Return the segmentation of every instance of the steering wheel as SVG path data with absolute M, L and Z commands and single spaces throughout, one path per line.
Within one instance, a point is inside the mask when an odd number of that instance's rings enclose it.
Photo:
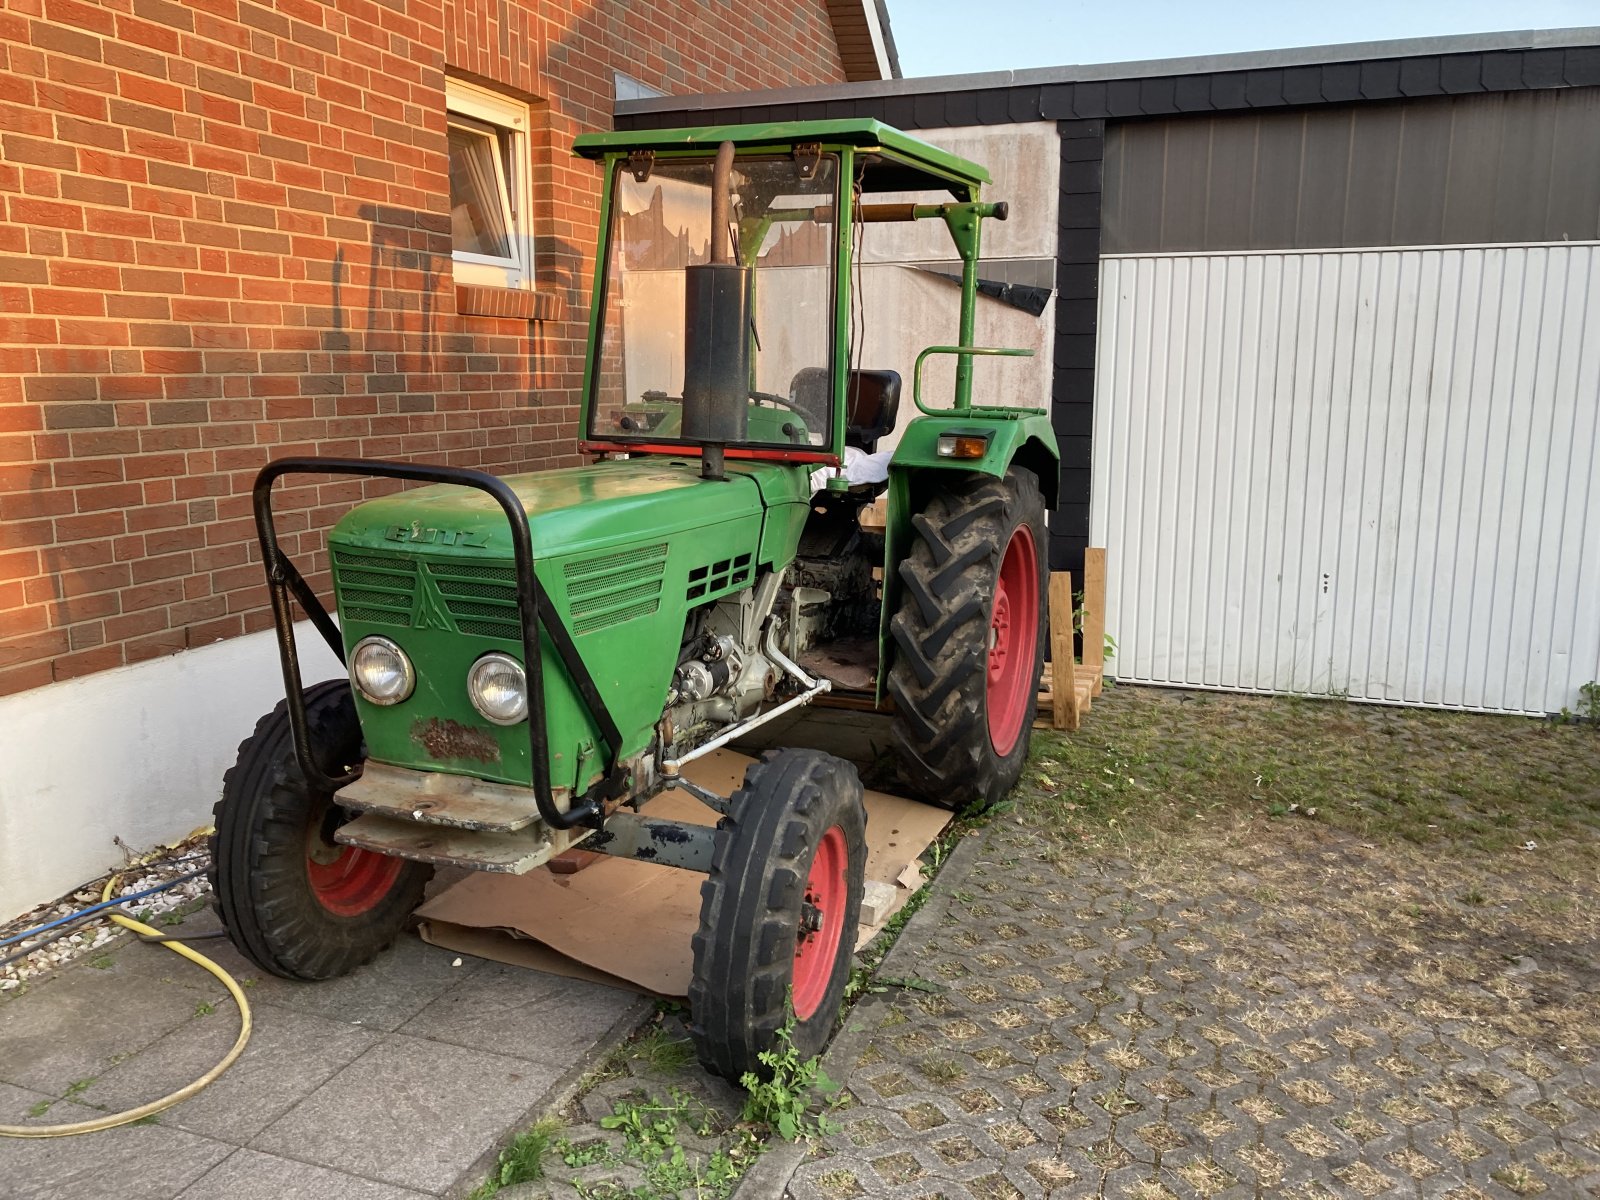
M 804 413 L 790 398 L 776 394 L 752 389 L 749 393 L 750 398 L 759 401 L 772 404 L 786 409 L 804 417 Z

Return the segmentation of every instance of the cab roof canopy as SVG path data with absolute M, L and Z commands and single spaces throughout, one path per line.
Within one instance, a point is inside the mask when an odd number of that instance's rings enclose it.
M 738 148 L 787 153 L 801 143 L 855 147 L 863 156 L 862 191 L 875 193 L 908 191 L 947 190 L 959 199 L 976 200 L 981 186 L 992 181 L 984 168 L 874 119 L 854 118 L 583 134 L 574 141 L 574 153 L 592 159 L 644 150 L 662 153 L 698 150 L 710 155 L 724 141 L 732 141 Z

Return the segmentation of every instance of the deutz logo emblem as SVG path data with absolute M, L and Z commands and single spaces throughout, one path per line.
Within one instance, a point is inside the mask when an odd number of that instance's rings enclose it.
M 411 525 L 394 525 L 387 528 L 384 534 L 385 539 L 400 542 L 446 546 L 460 546 L 470 548 L 483 548 L 488 546 L 489 534 L 424 527 L 415 523 Z
M 411 628 L 416 629 L 435 629 L 453 633 L 453 627 L 444 603 L 430 574 L 425 569 L 419 572 L 419 586 L 416 591 L 411 618 Z

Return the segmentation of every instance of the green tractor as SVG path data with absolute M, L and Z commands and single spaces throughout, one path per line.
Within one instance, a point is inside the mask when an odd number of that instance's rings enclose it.
M 958 811 L 989 806 L 1016 782 L 1027 750 L 1045 638 L 1045 512 L 1057 479 L 1055 438 L 1042 410 L 971 403 L 973 357 L 1011 352 L 972 346 L 981 222 L 1006 217 L 1006 204 L 981 201 L 984 169 L 872 120 L 843 120 L 583 136 L 575 151 L 602 164 L 605 178 L 585 377 L 588 465 L 506 478 L 450 467 L 324 458 L 278 459 L 259 473 L 254 502 L 287 696 L 242 745 L 216 811 L 212 884 L 231 938 L 262 969 L 314 981 L 349 973 L 393 942 L 436 865 L 523 874 L 575 846 L 704 873 L 691 991 L 692 1029 L 702 1063 L 731 1080 L 752 1069 L 792 1011 L 794 1045 L 809 1057 L 826 1043 L 846 986 L 863 888 L 865 809 L 855 768 L 814 749 L 767 751 L 731 796 L 716 795 L 684 776 L 689 762 L 830 691 L 892 715 L 892 741 L 907 790 Z M 899 419 L 901 376 L 860 366 L 860 240 L 866 223 L 942 221 L 963 264 L 958 345 L 928 347 L 915 360 L 912 418 L 891 453 L 877 448 Z M 327 538 L 338 623 L 279 546 L 272 509 L 273 482 L 289 475 L 373 477 L 425 484 L 355 506 Z M 294 642 L 295 602 L 348 668 L 349 679 L 304 687 Z M 639 806 L 667 788 L 683 788 L 721 815 L 714 828 L 653 817 Z M 953 402 L 933 408 L 921 397 L 921 367 L 931 354 L 956 355 Z

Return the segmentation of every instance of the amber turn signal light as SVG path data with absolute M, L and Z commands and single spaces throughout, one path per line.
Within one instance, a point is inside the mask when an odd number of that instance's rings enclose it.
M 988 440 L 987 435 L 964 434 L 945 434 L 938 438 L 936 452 L 939 457 L 959 459 L 978 459 L 983 457 L 987 450 Z

